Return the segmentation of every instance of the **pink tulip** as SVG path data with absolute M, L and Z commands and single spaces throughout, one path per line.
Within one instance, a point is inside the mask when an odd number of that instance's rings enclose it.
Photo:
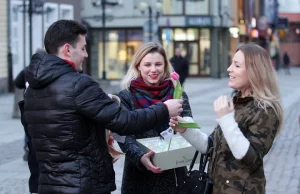
M 178 72 L 177 74 L 175 71 L 171 73 L 172 80 L 173 78 L 176 82 L 179 78 Z

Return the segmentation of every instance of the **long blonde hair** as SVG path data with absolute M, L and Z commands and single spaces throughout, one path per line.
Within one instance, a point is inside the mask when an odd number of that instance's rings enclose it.
M 278 86 L 277 77 L 274 69 L 272 63 L 270 56 L 267 51 L 258 45 L 251 43 L 247 43 L 239 48 L 238 51 L 240 50 L 244 54 L 245 58 L 245 63 L 247 71 L 250 84 L 253 94 L 253 96 L 258 106 L 262 108 L 266 111 L 268 107 L 272 108 L 278 118 L 279 122 L 279 128 L 277 134 L 278 134 L 282 124 L 283 120 L 283 109 L 281 103 L 280 91 Z
M 165 51 L 161 44 L 160 44 L 156 42 L 149 42 L 140 46 L 135 54 L 131 63 L 129 69 L 124 77 L 121 82 L 121 88 L 123 89 L 127 89 L 130 87 L 131 81 L 139 77 L 141 77 L 140 71 L 138 69 L 140 63 L 145 56 L 150 53 L 158 53 L 162 55 L 164 59 L 164 66 L 165 64 L 164 70 L 164 74 L 161 81 L 166 80 L 164 79 L 169 79 L 172 72 L 173 72 L 173 68 L 170 63 L 168 59 Z

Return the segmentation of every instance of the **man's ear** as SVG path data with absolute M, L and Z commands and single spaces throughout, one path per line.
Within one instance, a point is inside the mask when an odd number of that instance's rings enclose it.
M 70 58 L 71 57 L 70 50 L 70 44 L 66 44 L 68 43 L 64 44 L 61 48 L 61 51 L 65 58 Z

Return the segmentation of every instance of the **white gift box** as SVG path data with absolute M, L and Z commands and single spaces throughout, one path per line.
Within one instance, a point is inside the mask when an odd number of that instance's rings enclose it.
M 159 137 L 139 139 L 137 139 L 137 141 L 144 152 L 148 152 L 151 151 L 155 152 L 154 156 L 151 159 L 152 163 L 156 166 L 160 167 L 162 171 L 163 170 L 166 170 L 185 166 L 189 166 L 194 156 L 196 149 L 189 144 L 183 137 L 179 135 L 176 135 L 172 137 L 171 143 L 169 151 L 168 152 L 169 141 L 171 140 L 164 140 Z M 199 163 L 199 154 L 197 159 L 196 159 L 195 163 Z

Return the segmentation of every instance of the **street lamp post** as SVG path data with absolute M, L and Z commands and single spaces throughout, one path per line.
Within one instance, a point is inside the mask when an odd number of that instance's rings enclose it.
M 106 60 L 105 55 L 105 32 L 106 34 L 105 27 L 105 16 L 106 18 L 105 11 L 105 5 L 106 1 L 104 0 L 102 0 L 101 5 L 102 3 L 102 28 L 103 26 L 102 33 L 102 49 L 103 65 L 103 69 L 102 73 L 103 73 L 102 77 L 105 81 L 106 79 L 106 68 L 105 64 Z
M 29 61 L 32 55 L 32 39 L 33 41 L 32 32 L 32 18 L 33 14 L 42 14 L 47 13 L 52 11 L 52 9 L 43 10 L 44 0 L 29 0 L 28 8 L 26 5 L 25 0 L 23 0 L 23 6 L 22 4 L 24 16 L 24 32 L 23 30 L 24 36 L 24 51 L 26 50 L 25 41 L 26 38 L 25 33 L 26 32 L 25 27 L 25 13 L 28 13 L 29 27 Z M 24 58 L 24 65 L 25 63 L 25 56 Z
M 93 1 L 92 4 L 95 7 L 100 7 L 101 5 L 102 11 L 102 54 L 103 66 L 102 75 L 102 79 L 106 80 L 106 68 L 105 61 L 106 63 L 105 52 L 105 38 L 106 30 L 105 25 L 106 15 L 105 13 L 106 5 L 115 6 L 119 4 L 116 2 L 108 2 L 105 0 L 95 0 L 97 1 Z
M 153 18 L 153 10 L 152 5 L 151 5 L 143 1 L 139 3 L 139 4 L 136 8 L 141 11 L 142 15 L 143 14 L 148 10 L 148 27 L 149 29 L 147 30 L 143 29 L 148 33 L 147 37 L 148 37 L 147 41 L 152 41 L 154 39 L 153 32 L 153 25 L 158 25 L 158 18 L 160 14 L 161 7 L 161 3 L 160 2 L 156 2 L 154 5 L 154 10 L 156 10 L 156 20 L 153 24 L 152 16 Z
M 152 41 L 152 8 L 149 4 L 148 6 L 149 16 L 149 41 Z
M 32 6 L 32 0 L 29 0 L 28 17 L 29 15 L 29 56 L 30 56 L 29 60 L 31 59 L 32 53 L 32 11 L 33 13 Z

